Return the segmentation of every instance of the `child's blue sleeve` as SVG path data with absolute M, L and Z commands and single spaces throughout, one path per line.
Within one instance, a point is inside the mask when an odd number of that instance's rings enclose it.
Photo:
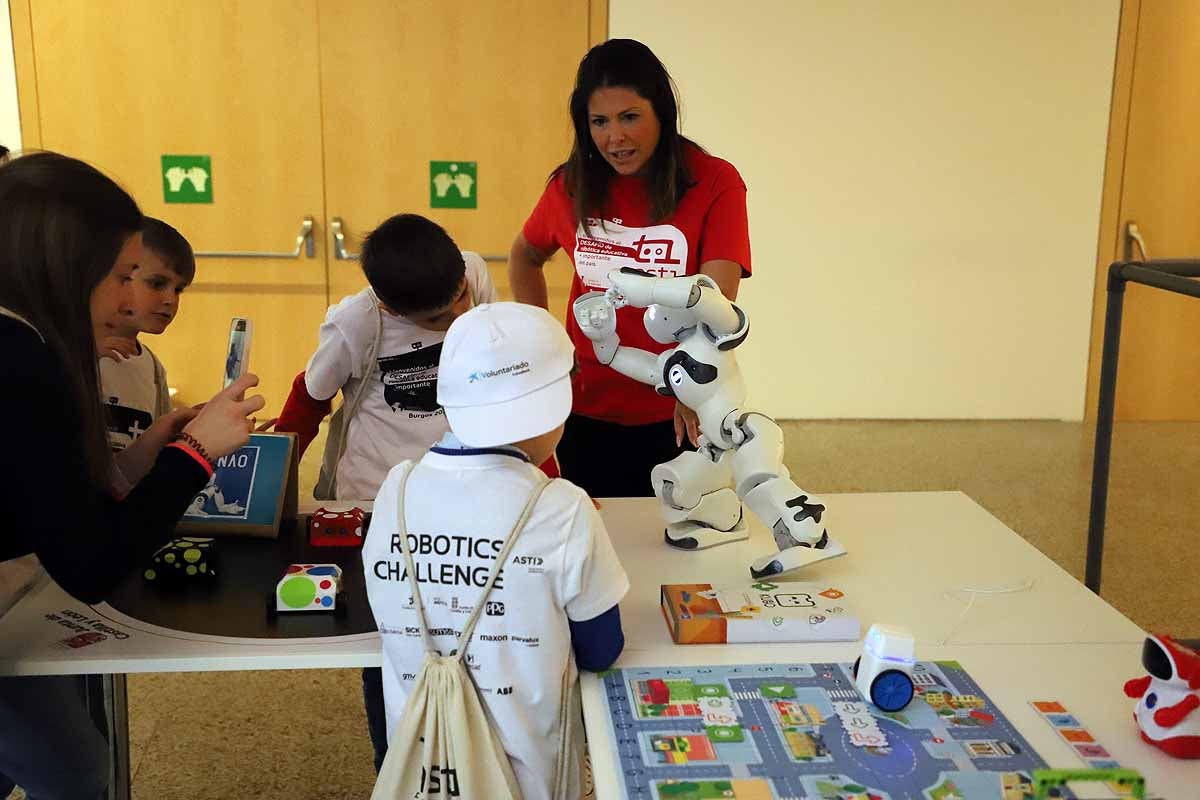
M 620 617 L 619 606 L 615 605 L 607 611 L 589 620 L 578 622 L 569 620 L 570 633 L 577 666 L 581 669 L 592 671 L 602 671 L 611 666 L 622 651 L 625 643 Z

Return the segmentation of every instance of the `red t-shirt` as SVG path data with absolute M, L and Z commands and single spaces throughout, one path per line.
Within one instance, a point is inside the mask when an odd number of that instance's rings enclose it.
M 640 177 L 612 176 L 602 222 L 592 219 L 586 231 L 577 222 L 562 174 L 552 179 L 523 228 L 524 238 L 541 252 L 564 248 L 575 267 L 566 318 L 566 329 L 575 346 L 581 370 L 573 380 L 575 414 L 627 425 L 641 425 L 672 419 L 675 399 L 658 395 L 651 386 L 639 383 L 598 362 L 590 340 L 581 332 L 569 307 L 584 292 L 607 289 L 607 272 L 629 266 L 667 277 L 698 274 L 701 263 L 714 260 L 731 260 L 742 266 L 744 278 L 751 272 L 745 184 L 734 166 L 688 145 L 684 156 L 693 182 L 671 217 L 655 225 L 651 222 L 648 198 Z M 659 353 L 670 346 L 656 343 L 644 329 L 643 309 L 628 307 L 618 310 L 617 332 L 622 345 Z

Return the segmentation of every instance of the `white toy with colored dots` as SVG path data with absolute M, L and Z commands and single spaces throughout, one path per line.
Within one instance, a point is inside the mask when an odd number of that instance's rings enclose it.
M 342 589 L 342 568 L 335 564 L 291 564 L 276 586 L 272 608 L 277 613 L 338 611 L 337 599 Z

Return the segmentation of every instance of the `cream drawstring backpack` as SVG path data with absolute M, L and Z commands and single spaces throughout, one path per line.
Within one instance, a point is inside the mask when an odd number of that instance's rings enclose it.
M 461 798 L 465 800 L 521 800 L 522 794 L 506 755 L 464 660 L 476 623 L 500 571 L 549 481 L 542 482 L 532 493 L 496 559 L 486 585 L 458 639 L 456 650 L 446 657 L 439 654 L 430 635 L 407 537 L 408 531 L 405 519 L 405 488 L 414 466 L 409 462 L 398 490 L 398 527 L 411 590 L 425 649 L 424 660 L 407 700 L 402 719 L 393 734 L 371 800 L 433 800 L 437 798 Z M 577 693 L 564 684 L 563 707 L 560 717 L 560 748 L 554 786 L 558 799 L 568 777 L 574 736 L 581 719 Z

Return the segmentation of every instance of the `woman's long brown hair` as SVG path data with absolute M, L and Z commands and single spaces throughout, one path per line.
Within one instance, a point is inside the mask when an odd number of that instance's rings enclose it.
M 83 162 L 47 151 L 19 156 L 0 165 L 0 305 L 22 316 L 31 323 L 63 366 L 70 382 L 65 388 L 78 411 L 78 419 L 61 420 L 63 425 L 75 427 L 92 479 L 99 488 L 109 486 L 111 455 L 99 389 L 96 347 L 90 312 L 92 290 L 109 274 L 125 241 L 142 227 L 142 215 L 135 201 L 110 179 Z

